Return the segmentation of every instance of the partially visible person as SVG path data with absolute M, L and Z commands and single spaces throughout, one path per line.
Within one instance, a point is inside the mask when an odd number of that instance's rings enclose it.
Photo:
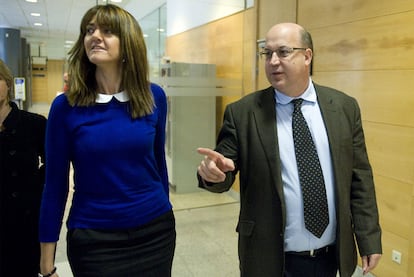
M 39 269 L 40 250 L 38 240 L 38 226 L 40 202 L 44 183 L 44 144 L 46 124 L 46 117 L 21 110 L 12 100 L 13 94 L 13 76 L 5 63 L 0 59 L 0 276 L 13 276 L 36 277 Z
M 175 248 L 175 221 L 169 197 L 169 189 L 165 155 L 165 132 L 167 105 L 166 96 L 162 88 L 149 82 L 149 73 L 145 42 L 140 26 L 130 13 L 114 5 L 96 5 L 87 11 L 81 21 L 79 37 L 69 55 L 69 70 L 70 82 L 69 91 L 55 98 L 50 110 L 46 137 L 46 183 L 42 201 L 40 224 L 41 258 L 40 271 L 42 275 L 57 276 L 58 272 L 54 264 L 54 257 L 69 189 L 69 166 L 71 162 L 74 170 L 74 192 L 67 223 L 67 255 L 73 275 L 85 277 L 126 276 L 170 276 Z
M 367 154 L 359 106 L 355 99 L 339 91 L 313 83 L 310 72 L 313 55 L 313 45 L 311 35 L 302 26 L 292 23 L 282 23 L 274 26 L 267 33 L 262 55 L 265 60 L 265 70 L 270 87 L 248 95 L 227 106 L 222 127 L 215 150 L 201 148 L 197 151 L 205 157 L 198 168 L 199 186 L 213 192 L 222 192 L 228 190 L 234 182 L 236 174 L 240 173 L 240 212 L 237 230 L 239 234 L 239 253 L 241 277 L 336 277 L 338 269 L 341 277 L 350 277 L 357 267 L 357 245 L 362 259 L 362 267 L 364 275 L 374 269 L 380 260 L 382 251 L 380 226 L 372 171 Z M 301 136 L 302 132 L 310 135 L 305 144 L 296 143 Z M 305 192 L 315 193 L 321 191 L 319 196 L 304 197 Z M 315 216 L 312 221 L 306 222 L 305 215 Z M 301 155 L 311 149 L 310 155 Z M 316 222 L 325 217 L 323 224 Z M 314 154 L 315 159 L 307 159 Z M 303 123 L 299 129 L 297 123 Z M 311 162 L 315 162 L 315 166 L 310 166 Z M 316 206 L 317 210 L 309 211 Z M 321 189 L 315 189 L 319 184 Z
M 68 72 L 64 72 L 63 77 L 63 90 L 62 88 L 63 93 L 67 92 L 69 89 L 69 76 Z
M 58 95 L 65 93 L 69 90 L 69 76 L 68 72 L 64 72 L 63 77 L 63 85 L 62 90 L 57 92 L 56 95 L 56 96 L 60 96 Z

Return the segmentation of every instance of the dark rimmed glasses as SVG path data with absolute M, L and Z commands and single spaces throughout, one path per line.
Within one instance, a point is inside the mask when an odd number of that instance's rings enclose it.
M 294 51 L 299 50 L 305 50 L 308 48 L 294 47 L 290 47 L 282 46 L 284 47 L 280 47 L 275 50 L 272 50 L 265 48 L 260 52 L 259 53 L 262 58 L 265 57 L 266 60 L 270 60 L 275 52 L 279 59 L 285 58 L 291 55 Z

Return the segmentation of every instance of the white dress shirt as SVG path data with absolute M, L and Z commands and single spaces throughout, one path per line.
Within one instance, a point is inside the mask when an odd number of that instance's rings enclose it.
M 328 138 L 321 112 L 317 100 L 317 96 L 311 79 L 310 84 L 306 90 L 299 98 L 304 99 L 302 106 L 302 112 L 308 125 L 317 150 L 321 166 L 323 172 L 327 195 L 329 214 L 329 224 L 321 238 L 317 238 L 305 228 L 304 219 L 302 195 L 295 155 L 292 131 L 292 123 L 293 103 L 290 103 L 293 98 L 286 95 L 275 90 L 277 122 L 277 127 L 283 186 L 284 195 L 286 204 L 286 218 L 285 241 L 284 240 L 285 251 L 304 251 L 316 249 L 335 243 L 336 220 L 334 179 Z

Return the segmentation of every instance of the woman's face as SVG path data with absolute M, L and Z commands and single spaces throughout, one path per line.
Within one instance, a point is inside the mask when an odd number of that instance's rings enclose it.
M 90 62 L 98 66 L 107 66 L 109 65 L 118 66 L 121 61 L 120 52 L 120 41 L 118 36 L 114 35 L 110 29 L 104 26 L 97 25 L 94 19 L 86 26 L 86 34 L 84 38 L 84 46 L 88 57 Z
M 0 103 L 8 102 L 9 99 L 8 98 L 9 87 L 7 85 L 6 81 L 1 79 L 0 80 Z

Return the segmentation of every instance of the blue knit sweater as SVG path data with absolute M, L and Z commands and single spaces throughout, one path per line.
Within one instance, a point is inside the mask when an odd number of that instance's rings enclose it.
M 69 166 L 71 161 L 74 169 L 74 191 L 72 203 L 67 223 L 68 228 L 120 229 L 140 226 L 172 209 L 168 194 L 168 179 L 165 158 L 165 127 L 167 107 L 165 92 L 158 86 L 152 83 L 151 87 L 156 106 L 153 114 L 133 120 L 128 112 L 129 102 L 126 93 L 122 92 L 113 96 L 100 95 L 98 103 L 89 107 L 70 106 L 65 95 L 58 96 L 52 104 L 48 120 L 46 138 L 46 180 L 41 209 L 39 238 L 41 242 L 53 242 L 58 241 L 69 188 Z

